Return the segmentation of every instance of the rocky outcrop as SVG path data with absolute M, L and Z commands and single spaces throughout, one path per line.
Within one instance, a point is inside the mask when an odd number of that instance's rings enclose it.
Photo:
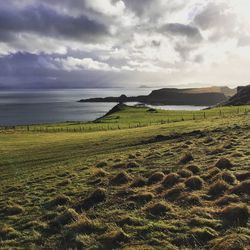
M 241 86 L 237 88 L 237 93 L 233 96 L 227 101 L 222 105 L 225 106 L 233 106 L 246 105 L 250 105 L 250 85 L 246 86 Z

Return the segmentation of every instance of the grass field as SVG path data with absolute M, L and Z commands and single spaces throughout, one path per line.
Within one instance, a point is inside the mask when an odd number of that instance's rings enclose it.
M 170 110 L 172 111 L 158 109 L 158 110 L 153 109 L 146 107 L 141 107 L 123 106 L 119 112 L 119 114 L 115 113 L 99 119 L 93 122 L 71 122 L 52 124 L 35 125 L 25 126 L 18 126 L 14 129 L 21 131 L 48 132 L 91 132 L 113 130 L 130 128 L 143 127 L 162 124 L 175 122 L 196 120 L 197 121 L 203 120 L 211 118 L 218 118 L 229 117 L 241 114 L 245 114 L 250 112 L 250 106 L 230 107 L 220 107 L 211 109 L 194 111 L 178 111 Z
M 127 107 L 118 112 L 99 120 L 98 123 L 71 123 L 40 125 L 25 127 L 0 130 L 0 249 L 213 249 L 217 250 L 234 249 L 249 249 L 250 235 L 249 221 L 250 159 L 250 106 L 239 108 L 234 107 L 191 112 L 166 111 Z

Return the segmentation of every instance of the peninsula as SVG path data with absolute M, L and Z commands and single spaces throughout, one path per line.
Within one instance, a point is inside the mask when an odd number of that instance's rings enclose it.
M 95 98 L 83 99 L 78 102 L 112 102 L 116 103 L 125 102 L 138 102 L 146 104 L 157 105 L 186 105 L 205 106 L 209 106 L 214 105 L 225 102 L 233 95 L 235 94 L 236 90 L 225 87 L 210 87 L 206 88 L 188 88 L 184 89 L 170 88 L 164 88 L 157 90 L 153 90 L 149 95 L 131 96 L 127 96 L 123 94 L 118 97 Z

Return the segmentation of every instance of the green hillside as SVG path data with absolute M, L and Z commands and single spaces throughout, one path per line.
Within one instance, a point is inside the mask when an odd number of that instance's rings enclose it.
M 70 123 L 15 127 L 0 129 L 0 249 L 219 249 L 248 249 L 250 238 L 249 220 L 250 160 L 249 148 L 250 144 L 250 106 L 240 107 L 228 107 L 195 112 L 154 110 L 146 108 L 126 107 L 93 123 Z

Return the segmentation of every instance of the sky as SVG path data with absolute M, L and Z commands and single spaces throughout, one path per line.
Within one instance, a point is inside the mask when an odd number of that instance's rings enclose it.
M 187 86 L 191 87 L 215 85 L 225 85 L 229 86 L 246 85 L 250 83 L 250 0 L 114 0 L 0 0 L 0 88 L 55 88 L 138 87 L 144 85 L 151 87 Z

